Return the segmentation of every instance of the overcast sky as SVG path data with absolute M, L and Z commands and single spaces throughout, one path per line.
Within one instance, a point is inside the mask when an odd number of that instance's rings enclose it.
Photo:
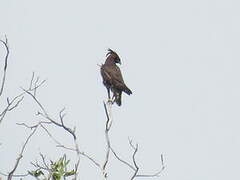
M 67 1 L 59 0 L 10 0 L 6 1 L 0 0 L 0 36 L 3 40 L 5 33 L 9 39 L 10 53 L 6 87 L 4 97 L 12 97 L 21 92 L 20 87 L 28 87 L 33 70 L 42 79 L 47 79 L 47 83 L 38 91 L 38 97 L 52 117 L 58 117 L 58 112 L 66 106 L 66 124 L 71 127 L 76 126 L 80 149 L 93 155 L 100 162 L 104 160 L 105 143 L 104 130 L 105 116 L 102 102 L 106 99 L 107 93 L 102 83 L 98 64 L 104 63 L 107 48 L 111 48 L 119 54 L 122 60 L 121 69 L 126 83 L 133 92 L 131 96 L 123 95 L 121 108 L 114 105 L 113 110 L 114 121 L 110 134 L 113 147 L 119 154 L 131 161 L 131 150 L 128 145 L 128 136 L 139 144 L 138 160 L 142 173 L 153 173 L 160 167 L 160 154 L 164 155 L 166 169 L 158 179 L 167 180 L 238 180 L 240 176 L 239 172 L 240 150 L 240 112 L 240 60 L 240 2 L 236 0 L 203 0 L 199 1 L 183 0 L 156 1 L 118 0 L 98 0 L 71 0 Z M 0 171 L 6 173 L 12 169 L 21 147 L 30 131 L 16 125 L 22 122 L 33 124 L 38 120 L 35 115 L 38 108 L 27 95 L 24 101 L 18 109 L 8 114 L 0 126 Z M 55 147 L 55 145 L 43 131 L 38 131 L 29 144 L 19 167 L 16 173 L 24 173 L 33 168 L 29 162 L 39 158 L 39 151 L 46 155 L 48 159 L 55 160 L 63 154 L 63 150 Z M 112 158 L 112 162 L 109 167 L 109 179 L 129 179 L 131 172 L 123 165 Z M 88 160 L 82 160 L 80 168 L 80 179 L 101 179 L 101 174 Z M 52 127 L 51 131 L 58 139 L 69 145 L 73 144 L 70 136 L 61 130 Z M 4 54 L 3 46 L 1 46 L 0 59 L 2 65 Z M 74 154 L 69 153 L 68 157 L 74 162 Z M 1 106 L 5 105 L 1 97 Z

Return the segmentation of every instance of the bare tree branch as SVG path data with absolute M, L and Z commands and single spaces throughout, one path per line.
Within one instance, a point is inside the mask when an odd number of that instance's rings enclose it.
M 26 90 L 23 87 L 22 90 L 33 98 L 34 100 L 38 105 L 42 111 L 43 112 L 37 112 L 39 113 L 37 114 L 42 116 L 57 126 L 58 126 L 64 129 L 68 132 L 73 136 L 74 140 L 76 140 L 76 136 L 74 130 L 73 130 L 69 128 L 64 125 L 63 119 L 65 115 L 66 114 L 62 114 L 62 111 L 63 113 L 64 109 L 61 110 L 59 114 L 59 119 L 60 117 L 61 124 L 55 121 L 51 118 L 50 117 L 47 112 L 43 106 L 35 96 L 30 91 Z
M 7 112 L 11 111 L 19 106 L 19 104 L 23 101 L 24 97 L 24 96 L 26 93 L 27 92 L 24 92 L 20 93 L 20 94 L 16 96 L 11 100 L 8 98 L 7 99 L 7 105 L 0 114 L 0 123 L 2 122 L 4 118 L 7 113 Z M 47 81 L 45 80 L 42 81 L 38 84 L 35 83 L 35 87 L 32 87 L 32 84 L 34 80 L 34 73 L 33 73 L 31 81 L 31 84 L 29 88 L 28 87 L 28 92 L 34 91 L 35 93 L 37 89 Z
M 151 174 L 140 174 L 135 177 L 156 177 L 160 175 L 165 168 L 164 161 L 163 160 L 163 156 L 161 153 L 161 167 L 159 171 L 155 173 Z
M 133 162 L 135 167 L 135 171 L 132 177 L 131 176 L 131 180 L 132 180 L 136 177 L 139 170 L 139 166 L 137 165 L 136 158 L 136 154 L 138 150 L 138 144 L 137 144 L 134 146 L 131 139 L 130 141 L 129 139 L 129 143 L 132 148 L 134 151 L 132 156 L 132 160 Z
M 36 89 L 43 84 L 45 80 L 39 83 L 39 76 L 34 82 L 34 75 L 35 77 L 34 71 L 33 73 L 29 88 L 27 89 L 22 88 L 23 93 L 16 97 L 11 101 L 7 98 L 8 107 L 5 113 L 17 107 L 19 103 L 23 100 L 23 95 L 27 94 L 35 101 L 40 109 L 37 114 L 45 118 L 45 121 L 40 121 L 36 124 L 30 126 L 24 123 L 19 123 L 17 124 L 30 129 L 34 129 L 33 133 L 40 126 L 56 144 L 56 146 L 72 151 L 76 152 L 78 158 L 77 159 L 75 165 L 75 175 L 74 179 L 76 180 L 78 173 L 78 169 L 80 162 L 80 155 L 86 158 L 98 168 L 100 169 L 102 173 L 105 180 L 106 180 L 108 175 L 107 170 L 107 166 L 109 162 L 110 153 L 112 153 L 117 160 L 124 164 L 128 167 L 133 171 L 133 175 L 131 176 L 131 180 L 136 179 L 134 178 L 149 177 L 149 178 L 158 176 L 161 174 L 165 167 L 163 163 L 163 157 L 161 154 L 161 162 L 162 168 L 155 173 L 149 174 L 139 174 L 139 167 L 136 159 L 136 155 L 138 151 L 138 144 L 134 144 L 129 138 L 129 145 L 133 150 L 132 159 L 132 163 L 130 163 L 120 157 L 114 150 L 111 146 L 111 140 L 110 142 L 109 132 L 111 128 L 113 122 L 112 115 L 112 102 L 103 103 L 105 112 L 107 119 L 105 125 L 106 150 L 105 157 L 103 164 L 101 164 L 91 156 L 84 152 L 79 150 L 79 147 L 77 141 L 77 137 L 75 133 L 75 127 L 72 129 L 66 126 L 64 122 L 64 118 L 66 115 L 64 107 L 59 113 L 59 117 L 58 121 L 57 121 L 50 117 L 45 108 L 40 102 L 36 96 Z M 74 148 L 65 146 L 53 136 L 47 128 L 47 125 L 49 125 L 52 124 L 63 129 L 69 133 L 70 133 L 73 138 L 74 143 L 75 147 Z M 46 161 L 44 155 L 40 154 L 42 162 L 42 165 L 37 162 L 32 164 L 37 168 L 42 169 L 49 171 L 50 169 Z M 8 176 L 8 180 L 15 176 L 14 173 L 18 165 L 21 158 L 26 145 L 25 145 L 23 150 L 21 152 L 13 169 Z M 27 144 L 28 140 L 24 143 Z M 0 117 L 2 116 L 0 113 Z
M 25 177 L 30 175 L 27 173 L 25 174 L 14 174 L 13 177 Z M 0 175 L 7 177 L 8 175 L 8 174 L 0 172 Z M 1 180 L 1 177 L 0 179 Z
M 0 96 L 2 95 L 5 83 L 6 77 L 6 73 L 7 75 L 6 70 L 7 72 L 8 59 L 9 53 L 8 40 L 6 36 L 5 37 L 5 41 L 0 39 L 0 43 L 1 41 L 5 47 L 6 51 L 6 54 L 4 64 L 3 72 L 3 76 L 1 84 L 0 92 Z
M 4 110 L 0 113 L 0 123 L 1 123 L 7 113 L 7 112 L 11 111 L 17 107 L 23 100 L 24 98 L 22 94 L 20 95 L 19 95 L 14 98 L 10 101 L 8 97 L 7 100 L 7 105 Z
M 11 180 L 14 174 L 14 173 L 16 170 L 19 164 L 21 159 L 22 159 L 23 155 L 23 154 L 28 143 L 30 139 L 36 131 L 37 130 L 37 126 L 31 133 L 28 137 L 24 144 L 18 157 L 14 166 L 14 167 L 8 175 L 8 180 Z
M 41 121 L 35 125 L 30 126 L 24 123 L 16 123 L 17 125 L 24 126 L 24 127 L 32 129 L 35 128 L 40 125 L 45 124 L 51 124 L 51 122 Z
M 111 147 L 111 150 L 115 157 L 121 162 L 129 167 L 134 171 L 136 170 L 131 164 L 119 157 L 119 155 L 117 155 L 117 154 Z
M 101 169 L 101 165 L 95 160 L 87 154 L 84 152 L 80 152 L 80 154 L 84 156 L 88 159 L 99 168 Z
M 47 167 L 49 170 L 49 167 L 46 162 L 45 157 L 41 152 L 40 154 L 41 158 L 44 165 L 46 169 Z
M 99 168 L 101 169 L 101 165 L 95 160 L 94 159 L 94 158 L 84 152 L 82 152 L 80 151 L 75 148 L 67 147 L 59 142 L 59 141 L 55 139 L 52 135 L 47 129 L 48 128 L 44 127 L 40 122 L 40 125 L 46 132 L 49 136 L 57 145 L 57 147 L 63 148 L 67 150 L 78 152 L 79 151 L 79 154 L 85 157 L 89 160 Z M 28 126 L 26 127 L 30 128 L 33 126 Z
M 12 177 L 24 177 L 29 175 L 28 173 L 26 174 L 14 174 L 23 156 L 23 154 L 28 143 L 31 137 L 32 137 L 36 130 L 38 126 L 33 126 L 35 127 L 31 127 L 31 129 L 34 129 L 31 134 L 30 134 L 25 142 L 17 159 L 15 163 L 14 167 L 11 171 L 11 172 L 7 174 L 2 173 L 0 174 L 4 175 L 8 177 L 8 180 L 12 179 Z M 7 100 L 7 105 L 4 109 L 0 114 L 0 123 L 1 123 L 7 113 L 7 112 L 11 111 L 17 107 L 18 107 L 21 102 L 23 101 L 25 92 L 23 92 L 16 96 L 11 100 L 8 97 Z M 37 85 L 33 88 L 34 87 L 29 87 L 28 91 L 36 91 L 36 89 L 40 87 L 45 81 L 40 82 L 42 83 L 36 84 Z M 6 70 L 7 66 L 7 56 L 5 59 L 5 66 L 4 70 Z M 7 38 L 5 43 L 5 46 L 7 46 Z M 34 76 L 32 76 L 32 81 L 34 80 Z M 3 91 L 3 88 L 4 84 L 1 85 Z M 23 123 L 20 125 L 24 125 L 27 126 L 27 125 Z M 3 82 L 4 83 L 5 83 L 5 78 Z M 3 42 L 2 40 L 1 42 Z
M 105 135 L 107 144 L 106 155 L 105 160 L 103 166 L 103 174 L 105 179 L 107 179 L 107 176 L 106 167 L 109 161 L 110 150 L 113 153 L 114 157 L 122 163 L 124 164 L 132 170 L 133 170 L 134 174 L 132 175 L 131 180 L 135 179 L 136 178 L 147 177 L 151 178 L 152 177 L 156 177 L 160 175 L 164 169 L 165 167 L 163 163 L 163 155 L 161 155 L 161 169 L 155 173 L 151 174 L 138 174 L 139 170 L 139 167 L 137 163 L 136 156 L 136 155 L 138 151 L 138 144 L 133 144 L 132 140 L 129 139 L 128 138 L 130 147 L 133 149 L 132 160 L 133 165 L 125 160 L 122 159 L 114 150 L 111 146 L 109 135 L 109 131 L 111 127 L 112 123 L 112 111 L 111 113 L 112 103 L 108 101 L 107 105 L 104 101 L 104 108 L 107 119 L 105 129 Z
M 104 178 L 107 179 L 107 176 L 106 167 L 109 161 L 109 158 L 111 147 L 109 135 L 109 132 L 113 121 L 112 118 L 112 110 L 111 112 L 112 106 L 112 102 L 108 102 L 107 104 L 104 102 L 103 101 L 104 107 L 104 108 L 107 119 L 105 127 L 105 135 L 107 146 L 106 151 L 105 160 L 102 167 L 102 170 Z
M 49 124 L 53 124 L 57 126 L 58 127 L 62 128 L 72 135 L 74 141 L 75 149 L 71 148 L 69 148 L 63 145 L 52 136 L 51 134 L 43 124 L 42 122 L 39 122 L 39 124 L 47 133 L 51 139 L 55 140 L 54 141 L 57 145 L 57 147 L 61 147 L 70 150 L 74 150 L 77 154 L 78 159 L 76 165 L 75 163 L 76 173 L 79 166 L 80 160 L 80 155 L 82 155 L 85 153 L 81 153 L 77 142 L 77 138 L 75 132 L 75 127 L 72 129 L 64 125 L 64 118 L 66 114 L 65 112 L 64 114 L 65 108 L 62 109 L 59 113 L 59 119 L 61 123 L 58 122 L 52 119 L 49 115 L 44 107 L 37 98 L 35 92 L 32 93 L 32 92 L 23 88 L 22 89 L 23 91 L 31 97 L 36 102 L 39 107 L 41 111 L 40 111 L 36 114 L 39 115 L 46 119 L 46 121 L 47 119 Z M 86 157 L 91 160 L 90 156 L 85 155 L 85 157 Z M 77 172 L 75 175 L 75 180 L 77 177 Z M 28 127 L 34 127 L 32 126 L 25 126 Z M 31 87 L 33 83 L 31 83 L 30 86 Z M 34 85 L 34 87 L 37 87 L 37 85 Z M 38 79 L 37 80 L 38 82 Z

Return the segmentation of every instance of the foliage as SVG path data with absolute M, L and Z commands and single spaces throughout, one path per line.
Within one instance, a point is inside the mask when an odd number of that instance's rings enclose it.
M 37 164 L 35 164 L 35 167 L 37 167 L 37 169 L 33 171 L 29 171 L 29 174 L 35 177 L 36 179 L 41 180 L 51 180 L 49 179 L 56 180 L 60 180 L 67 177 L 72 176 L 76 174 L 76 171 L 73 169 L 69 171 L 68 170 L 67 171 L 70 160 L 67 160 L 66 155 L 62 155 L 64 156 L 59 159 L 59 160 L 55 162 L 51 161 L 50 166 L 49 166 L 44 162 L 45 167 L 43 167 Z

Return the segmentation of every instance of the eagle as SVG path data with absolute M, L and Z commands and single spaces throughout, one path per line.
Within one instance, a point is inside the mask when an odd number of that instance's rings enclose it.
M 113 94 L 112 99 L 113 100 L 112 102 L 117 102 L 115 103 L 119 106 L 121 106 L 121 98 L 122 92 L 124 92 L 129 95 L 132 94 L 132 91 L 128 88 L 124 82 L 120 69 L 116 64 L 118 63 L 121 64 L 121 61 L 117 53 L 110 49 L 108 49 L 108 54 L 107 52 L 106 57 L 107 57 L 105 62 L 102 66 L 101 64 L 101 70 L 100 68 L 102 79 L 103 79 L 103 83 L 107 90 L 108 95 L 108 99 L 111 101 L 110 94 L 110 90 L 111 90 Z

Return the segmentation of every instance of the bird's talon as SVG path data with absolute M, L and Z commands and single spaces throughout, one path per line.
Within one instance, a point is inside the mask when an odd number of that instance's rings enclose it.
M 109 99 L 108 98 L 107 103 L 112 104 L 113 104 L 113 100 L 111 99 Z

